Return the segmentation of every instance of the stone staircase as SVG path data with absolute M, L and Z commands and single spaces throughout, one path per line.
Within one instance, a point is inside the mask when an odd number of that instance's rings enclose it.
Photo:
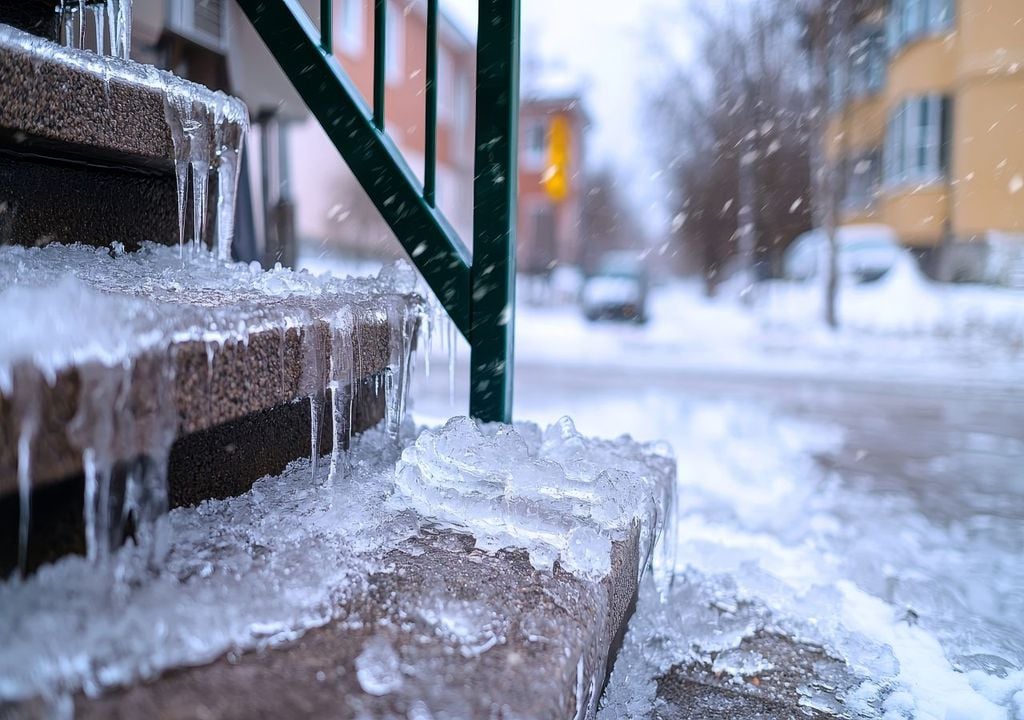
M 598 446 L 604 462 L 631 468 L 620 499 L 588 489 L 547 506 L 549 461 L 508 470 L 505 482 L 528 480 L 540 500 L 456 484 L 439 490 L 409 485 L 420 500 L 395 506 L 395 462 L 409 464 L 410 429 L 403 422 L 414 348 L 426 313 L 410 266 L 389 266 L 375 279 L 339 280 L 230 262 L 235 188 L 247 118 L 242 103 L 151 68 L 77 49 L 0 23 L 0 405 L 0 579 L 0 699 L 0 717 L 219 717 L 592 718 L 664 516 L 674 464 L 630 442 L 590 446 L 570 428 L 555 428 L 555 448 L 571 454 Z M 16 6 L 0 0 L 0 17 L 45 35 L 52 27 L 28 11 L 54 2 Z M 598 536 L 589 503 L 614 509 L 617 525 Z M 344 452 L 357 434 L 376 426 L 351 472 Z M 517 546 L 515 522 L 524 522 L 523 536 L 545 538 L 541 552 Z M 498 441 L 478 432 L 466 450 L 471 459 Z M 505 521 L 512 528 L 487 545 L 484 535 Z M 460 509 L 485 514 L 477 526 Z M 468 464 L 469 477 L 492 471 Z M 565 466 L 588 465 L 574 454 Z

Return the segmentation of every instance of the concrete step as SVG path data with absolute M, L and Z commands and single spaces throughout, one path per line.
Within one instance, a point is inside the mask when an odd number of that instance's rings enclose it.
M 179 237 L 174 145 L 167 109 L 176 97 L 208 109 L 225 102 L 242 107 L 239 102 L 149 66 L 63 46 L 0 23 L 0 172 L 0 244 L 40 245 L 53 240 L 106 246 L 118 241 L 131 251 L 144 241 L 176 245 Z M 204 241 L 209 245 L 213 239 L 215 203 L 209 203 Z M 217 172 L 210 167 L 211 192 L 217 192 Z
M 269 274 L 215 261 L 208 253 L 178 261 L 178 249 L 149 246 L 143 253 L 113 256 L 101 249 L 52 245 L 42 248 L 0 247 L 0 318 L 11 340 L 0 356 L 0 570 L 11 570 L 11 549 L 17 545 L 20 446 L 29 449 L 31 490 L 36 493 L 30 542 L 34 564 L 52 559 L 57 549 L 42 538 L 77 515 L 80 531 L 85 450 L 93 448 L 111 469 L 147 456 L 166 463 L 170 506 L 191 505 L 211 497 L 225 497 L 246 491 L 255 479 L 280 473 L 291 460 L 310 455 L 312 439 L 310 398 L 322 397 L 332 381 L 352 400 L 334 429 L 329 404 L 320 408 L 318 433 L 320 452 L 329 452 L 336 434 L 344 439 L 380 422 L 386 415 L 388 378 L 409 363 L 423 302 L 410 288 L 363 280 L 348 284 L 284 270 Z
M 335 719 L 376 718 L 494 718 L 544 720 L 591 717 L 636 601 L 638 557 L 637 536 L 613 544 L 611 573 L 601 582 L 588 582 L 556 568 L 552 574 L 533 569 L 524 551 L 502 551 L 492 554 L 473 549 L 473 537 L 447 532 L 424 535 L 380 559 L 383 570 L 365 576 L 355 597 L 340 612 L 342 619 L 310 631 L 291 644 L 255 652 L 227 654 L 208 666 L 175 669 L 158 679 L 93 699 L 79 694 L 73 702 L 76 718 L 269 718 L 292 717 Z M 475 652 L 447 632 L 437 615 L 464 603 L 488 621 Z M 382 648 L 399 662 L 392 677 L 376 679 L 359 658 Z M 451 627 L 452 632 L 473 634 L 479 627 Z

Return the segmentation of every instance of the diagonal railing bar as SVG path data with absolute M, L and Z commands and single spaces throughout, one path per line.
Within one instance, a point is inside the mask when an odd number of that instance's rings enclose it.
M 470 341 L 470 413 L 481 421 L 511 421 L 514 320 L 515 252 L 515 226 L 520 0 L 479 0 L 474 185 L 474 258 L 436 207 L 438 55 L 438 0 L 427 0 L 427 33 L 424 182 L 422 188 L 384 128 L 387 63 L 387 0 L 374 0 L 374 67 L 372 111 L 366 104 L 332 52 L 331 0 L 322 0 L 320 33 L 297 0 L 237 0 L 261 37 L 463 335 Z
M 468 338 L 470 334 L 470 254 L 441 213 L 427 203 L 417 189 L 418 182 L 391 139 L 375 125 L 369 110 L 337 59 L 320 48 L 318 31 L 297 0 L 238 0 L 239 4 L 384 219 L 389 225 L 461 333 Z

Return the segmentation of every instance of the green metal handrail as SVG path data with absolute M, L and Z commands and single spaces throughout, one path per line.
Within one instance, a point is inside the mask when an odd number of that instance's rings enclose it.
M 387 0 L 375 0 L 373 108 L 369 108 L 333 53 L 331 26 L 332 0 L 320 0 L 321 24 L 319 31 L 297 0 L 237 0 L 252 24 L 466 340 L 471 347 L 470 414 L 484 421 L 511 421 L 512 397 L 515 267 L 515 210 L 517 179 L 517 139 L 520 0 L 479 0 L 476 64 L 476 112 L 474 178 L 473 256 L 436 206 L 437 58 L 438 0 L 427 0 L 426 133 L 424 180 L 422 187 L 384 128 Z

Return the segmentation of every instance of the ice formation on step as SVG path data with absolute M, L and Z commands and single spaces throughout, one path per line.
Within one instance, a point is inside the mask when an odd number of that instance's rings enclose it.
M 109 105 L 111 84 L 120 83 L 149 88 L 163 97 L 165 119 L 172 142 L 177 191 L 179 227 L 179 244 L 183 246 L 187 234 L 197 245 L 212 234 L 207 230 L 208 219 L 214 220 L 213 243 L 217 256 L 223 260 L 230 259 L 234 228 L 235 203 L 245 137 L 249 127 L 248 109 L 240 100 L 182 79 L 169 72 L 126 60 L 130 42 L 131 4 L 129 0 L 109 0 L 105 22 L 99 6 L 66 3 L 58 9 L 65 28 L 65 38 L 74 37 L 75 18 L 84 17 L 94 7 L 96 23 L 106 22 L 111 29 L 111 45 L 117 47 L 119 57 L 111 58 L 80 50 L 77 41 L 63 47 L 11 27 L 0 25 L 0 37 L 6 47 L 102 77 Z M 189 197 L 191 201 L 192 228 L 185 228 Z
M 235 201 L 244 140 L 249 126 L 248 111 L 243 103 L 218 91 L 207 96 L 196 96 L 193 85 L 161 72 L 158 76 L 163 85 L 165 116 L 172 137 L 177 190 L 179 233 L 179 250 L 183 248 L 186 231 L 185 222 L 188 196 L 192 198 L 192 241 L 195 246 L 201 245 L 205 236 L 210 191 L 209 182 L 210 170 L 216 170 L 215 199 L 215 252 L 222 261 L 230 259 L 234 228 Z
M 370 576 L 394 572 L 388 553 L 411 555 L 426 542 L 442 553 L 464 554 L 468 546 L 453 535 L 436 532 L 440 524 L 474 532 L 483 545 L 494 548 L 500 532 L 508 544 L 554 560 L 560 551 L 518 531 L 525 525 L 517 511 L 501 516 L 466 505 L 466 523 L 455 522 L 452 505 L 422 514 L 412 511 L 400 488 L 413 470 L 382 426 L 355 439 L 345 483 L 326 484 L 327 467 L 311 478 L 308 459 L 292 463 L 282 476 L 260 479 L 246 495 L 173 510 L 159 522 L 167 540 L 164 563 L 154 567 L 127 545 L 116 551 L 119 563 L 94 564 L 82 557 L 66 557 L 29 577 L 0 581 L 0 703 L 42 695 L 51 698 L 81 690 L 93 696 L 108 688 L 156 676 L 170 668 L 203 664 L 224 654 L 294 639 L 307 630 L 338 619 L 364 629 L 345 601 L 365 592 Z M 415 445 L 403 429 L 402 444 L 414 454 L 431 447 L 431 463 L 463 467 L 467 493 L 483 487 L 513 486 L 529 490 L 528 504 L 547 519 L 566 512 L 565 525 L 579 537 L 584 561 L 566 554 L 562 561 L 591 579 L 609 564 L 596 554 L 609 548 L 594 538 L 613 539 L 636 523 L 659 523 L 651 508 L 661 506 L 672 475 L 671 464 L 651 449 L 625 439 L 607 442 L 579 438 L 564 422 L 544 433 L 534 426 L 477 428 L 464 418 L 438 430 L 427 430 Z M 398 608 L 399 616 L 424 628 L 426 643 L 438 641 L 462 658 L 477 658 L 506 642 L 507 620 L 479 598 L 456 598 L 442 587 L 426 587 L 416 605 Z M 381 625 L 368 634 L 356 662 L 357 678 L 365 693 L 390 694 L 407 682 L 396 648 Z M 524 642 L 542 642 L 558 633 L 557 623 L 542 616 L 524 620 Z M 624 482 L 613 489 L 593 476 L 596 466 L 615 468 Z M 516 447 L 516 462 L 498 455 L 498 447 Z M 564 592 L 582 592 L 582 587 L 560 585 Z M 563 468 L 556 457 L 575 465 Z
M 306 273 L 223 262 L 201 249 L 180 260 L 176 249 L 151 244 L 132 254 L 115 249 L 54 245 L 41 248 L 0 247 L 0 319 L 4 327 L 4 342 L 0 346 L 0 395 L 15 399 L 19 428 L 18 478 L 22 496 L 22 557 L 28 533 L 33 438 L 43 385 L 53 385 L 61 374 L 75 367 L 80 381 L 76 415 L 67 428 L 67 437 L 81 453 L 85 479 L 85 520 L 89 558 L 102 560 L 121 544 L 130 517 L 151 562 L 163 554 L 156 520 L 166 511 L 166 465 L 170 446 L 178 432 L 173 345 L 189 341 L 205 345 L 210 383 L 217 369 L 217 355 L 225 345 L 246 346 L 251 335 L 271 331 L 279 341 L 284 384 L 284 353 L 289 331 L 300 334 L 304 368 L 298 396 L 283 395 L 281 402 L 321 396 L 330 387 L 332 430 L 335 440 L 331 480 L 342 470 L 341 450 L 348 445 L 357 370 L 370 361 L 362 353 L 382 353 L 382 348 L 362 348 L 362 332 L 352 332 L 357 323 L 377 322 L 386 327 L 385 374 L 400 381 L 384 382 L 385 401 L 393 419 L 404 413 L 412 335 L 423 306 L 417 297 L 404 295 L 409 285 L 393 277 L 406 271 L 390 268 L 377 279 L 317 278 Z M 319 460 L 319 420 L 323 406 L 316 401 L 311 452 Z
M 481 427 L 467 418 L 454 418 L 438 431 L 427 430 L 403 452 L 396 474 L 396 492 L 390 502 L 394 508 L 407 508 L 434 519 L 442 526 L 470 532 L 480 548 L 491 551 L 510 546 L 528 550 L 533 566 L 549 570 L 556 560 L 568 571 L 590 580 L 604 577 L 610 569 L 611 543 L 638 525 L 641 530 L 641 564 L 645 563 L 670 504 L 673 461 L 653 446 L 643 446 L 627 438 L 611 441 L 584 439 L 566 417 L 542 433 L 536 426 L 522 426 L 519 430 L 500 425 Z
M 399 689 L 403 682 L 399 658 L 394 648 L 386 638 L 379 636 L 374 636 L 367 642 L 362 651 L 355 660 L 357 679 L 362 689 L 368 694 L 378 696 L 386 695 Z
M 57 8 L 55 21 L 65 47 L 82 50 L 87 48 L 88 24 L 92 23 L 93 33 L 93 51 L 102 56 L 107 49 L 109 55 L 123 59 L 129 59 L 131 47 L 132 0 L 89 0 L 62 0 Z

